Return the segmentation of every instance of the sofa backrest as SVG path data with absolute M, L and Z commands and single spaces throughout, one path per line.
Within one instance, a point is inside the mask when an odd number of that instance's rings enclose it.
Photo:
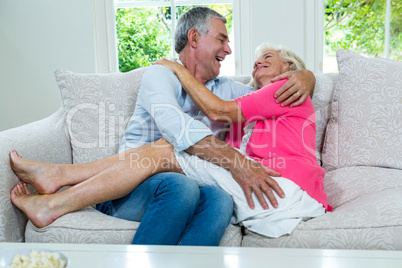
M 312 99 L 314 106 L 316 114 L 316 129 L 317 131 L 316 136 L 317 154 L 317 158 L 321 165 L 322 153 L 326 133 L 326 129 L 331 113 L 331 102 L 332 102 L 336 84 L 339 79 L 338 73 L 333 74 L 316 74 L 316 82 L 314 94 Z
M 84 163 L 107 157 L 116 153 L 128 122 L 135 108 L 141 80 L 146 68 L 140 68 L 126 73 L 106 73 L 86 74 L 76 73 L 63 69 L 57 69 L 55 72 L 55 77 L 61 93 L 63 107 L 66 113 L 66 117 L 65 121 L 71 143 L 73 159 L 73 164 Z
M 146 69 L 146 66 L 126 73 L 80 74 L 61 69 L 56 70 L 55 75 L 62 96 L 63 104 L 66 114 L 66 125 L 70 136 L 74 163 L 83 163 L 106 157 L 116 153 L 128 122 L 134 110 L 142 76 Z M 316 110 L 317 126 L 317 157 L 320 162 L 326 126 L 330 112 L 329 103 L 331 102 L 338 74 L 317 74 L 316 79 L 316 86 L 313 101 Z M 247 85 L 252 76 L 239 75 L 227 77 Z

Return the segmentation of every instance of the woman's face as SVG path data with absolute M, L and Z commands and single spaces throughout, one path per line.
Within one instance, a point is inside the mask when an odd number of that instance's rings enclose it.
M 279 55 L 279 51 L 271 50 L 267 50 L 258 58 L 254 64 L 254 69 L 252 73 L 255 85 L 258 89 L 271 83 L 271 79 L 287 71 L 291 64 L 287 62 L 282 61 Z

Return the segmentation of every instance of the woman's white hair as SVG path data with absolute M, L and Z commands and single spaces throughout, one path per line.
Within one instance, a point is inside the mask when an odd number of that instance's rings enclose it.
M 306 64 L 305 66 L 304 61 L 291 50 L 285 47 L 281 46 L 277 46 L 273 44 L 269 43 L 262 43 L 262 44 L 258 46 L 255 50 L 255 58 L 257 59 L 266 52 L 270 50 L 278 51 L 282 61 L 292 63 L 289 67 L 289 71 L 296 71 L 305 70 L 306 68 Z
M 283 62 L 286 62 L 291 63 L 290 68 L 289 66 L 289 71 L 303 70 L 307 69 L 306 68 L 304 61 L 296 54 L 291 50 L 285 47 L 281 46 L 277 46 L 273 44 L 267 42 L 260 44 L 256 49 L 256 59 L 257 59 L 266 52 L 270 50 L 278 51 L 280 57 Z
M 284 62 L 290 63 L 290 65 L 288 71 L 292 71 L 305 70 L 306 68 L 304 61 L 295 53 L 291 50 L 285 47 L 272 44 L 273 43 L 264 42 L 257 47 L 255 51 L 256 60 L 257 59 L 262 55 L 268 51 L 278 51 L 279 53 L 280 59 Z M 254 83 L 253 79 L 252 79 L 249 84 L 250 86 L 255 87 Z

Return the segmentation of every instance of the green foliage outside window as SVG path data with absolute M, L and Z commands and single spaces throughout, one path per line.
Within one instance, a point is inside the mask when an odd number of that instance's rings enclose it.
M 152 7 L 148 8 L 119 8 L 116 12 L 116 24 L 118 47 L 119 71 L 126 72 L 137 68 L 151 65 L 155 61 L 163 57 L 171 57 L 172 46 L 171 23 L 171 12 L 170 7 Z M 226 25 L 229 33 L 232 27 L 232 5 L 210 5 L 209 7 L 224 15 L 228 21 Z M 175 8 L 178 17 L 193 6 L 179 6 Z
M 334 55 L 337 49 L 349 49 L 358 53 L 379 57 L 384 57 L 385 41 L 385 26 L 386 0 L 327 0 L 325 11 L 325 55 Z M 398 0 L 391 0 L 390 50 L 390 59 L 397 60 L 402 60 L 402 1 Z
M 116 13 L 116 23 L 118 46 L 119 70 L 122 72 L 126 72 L 140 67 L 147 66 L 159 58 L 169 56 L 171 44 L 170 43 L 170 35 L 159 21 L 159 14 L 155 12 L 154 8 L 128 8 L 126 9 L 118 9 Z

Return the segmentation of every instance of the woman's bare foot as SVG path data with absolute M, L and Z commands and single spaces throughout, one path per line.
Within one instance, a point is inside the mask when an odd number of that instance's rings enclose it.
M 10 192 L 10 198 L 12 203 L 26 214 L 27 216 L 36 227 L 41 228 L 49 225 L 50 224 L 61 215 L 57 215 L 54 211 L 56 211 L 50 207 L 49 196 L 43 195 L 31 194 L 26 184 L 20 181 Z
M 28 160 L 23 158 L 14 150 L 9 153 L 10 159 L 10 164 L 15 173 L 20 180 L 28 184 L 32 185 L 39 194 L 51 194 L 57 192 L 61 187 L 57 182 L 57 178 L 61 175 L 56 165 L 36 161 Z

